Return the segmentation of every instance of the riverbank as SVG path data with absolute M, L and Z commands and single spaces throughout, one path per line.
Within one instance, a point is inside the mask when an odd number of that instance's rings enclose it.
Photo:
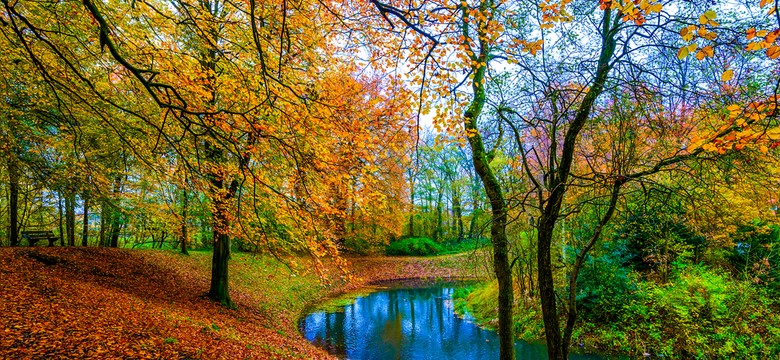
M 573 335 L 572 346 L 574 351 L 625 355 L 635 357 L 652 356 L 669 359 L 711 358 L 774 359 L 780 357 L 780 305 L 774 292 L 751 282 L 733 280 L 721 272 L 702 266 L 692 266 L 676 274 L 669 283 L 661 284 L 636 278 L 623 286 L 630 287 L 631 291 L 607 293 L 603 288 L 616 286 L 607 282 L 599 286 L 597 294 L 607 294 L 598 301 L 592 301 L 594 289 L 585 288 L 580 294 L 580 316 Z M 478 323 L 487 328 L 495 328 L 497 324 L 496 299 L 498 289 L 496 281 L 457 290 L 453 295 L 456 312 L 473 316 Z M 516 335 L 519 339 L 531 342 L 544 340 L 544 328 L 538 299 L 517 296 L 514 320 Z
M 468 253 L 428 258 L 346 257 L 352 277 L 345 281 L 340 269 L 326 263 L 323 277 L 314 271 L 312 259 L 292 258 L 281 262 L 272 257 L 238 253 L 231 258 L 231 297 L 239 309 L 225 309 L 204 297 L 209 285 L 211 253 L 194 251 L 189 257 L 170 251 L 147 251 L 95 248 L 8 248 L 0 249 L 0 314 L 0 326 L 4 335 L 0 340 L 0 358 L 30 359 L 35 358 L 149 358 L 194 359 L 291 358 L 328 359 L 330 355 L 308 343 L 297 331 L 297 322 L 305 308 L 328 296 L 375 282 L 402 279 L 478 276 L 484 272 L 474 269 L 474 260 Z

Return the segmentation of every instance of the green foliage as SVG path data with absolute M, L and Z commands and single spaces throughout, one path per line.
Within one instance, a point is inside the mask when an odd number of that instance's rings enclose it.
M 348 236 L 344 241 L 343 247 L 346 251 L 362 255 L 366 255 L 375 252 L 377 246 L 370 241 L 362 237 L 356 236 Z M 379 251 L 381 252 L 381 247 Z
M 438 254 L 444 255 L 445 254 L 451 254 L 467 252 L 486 247 L 491 245 L 489 240 L 486 238 L 475 238 L 461 241 L 457 241 L 447 242 L 443 243 L 444 250 Z
M 314 311 L 321 311 L 329 313 L 338 312 L 343 312 L 345 307 L 354 304 L 358 298 L 365 297 L 372 293 L 376 289 L 369 286 L 356 291 L 350 291 L 328 299 L 318 304 L 314 307 Z
M 651 281 L 640 282 L 638 291 L 623 306 L 620 318 L 606 326 L 594 326 L 587 343 L 596 343 L 608 346 L 617 351 L 635 354 L 649 352 L 671 358 L 765 358 L 780 354 L 780 330 L 777 326 L 780 317 L 772 310 L 778 306 L 769 298 L 765 290 L 748 282 L 735 282 L 722 272 L 698 265 L 678 268 L 671 283 L 659 285 Z
M 775 290 L 780 290 L 780 271 L 777 266 L 780 259 L 780 230 L 779 226 L 758 222 L 741 225 L 731 237 L 735 245 L 727 252 L 726 257 L 729 262 L 744 279 L 769 286 Z
M 630 265 L 636 270 L 645 272 L 651 270 L 660 271 L 665 279 L 668 275 L 671 264 L 678 261 L 692 260 L 696 261 L 701 258 L 703 252 L 706 247 L 706 239 L 685 224 L 675 215 L 656 213 L 643 213 L 630 216 L 621 228 L 617 230 L 615 237 L 625 245 L 624 255 L 626 263 Z
M 386 255 L 407 256 L 428 256 L 440 254 L 444 251 L 443 247 L 429 238 L 422 237 L 418 238 L 407 238 L 390 243 L 386 248 Z
M 423 237 L 408 237 L 390 243 L 385 249 L 386 255 L 403 256 L 427 256 L 453 254 L 471 251 L 491 245 L 486 238 L 480 238 L 461 241 L 457 241 L 447 242 L 440 244 L 429 238 Z
M 619 319 L 624 312 L 623 305 L 632 301 L 637 290 L 637 284 L 632 273 L 629 268 L 621 266 L 621 258 L 608 254 L 594 259 L 590 259 L 581 270 L 577 283 L 577 305 L 584 318 L 590 321 L 603 324 L 609 323 Z

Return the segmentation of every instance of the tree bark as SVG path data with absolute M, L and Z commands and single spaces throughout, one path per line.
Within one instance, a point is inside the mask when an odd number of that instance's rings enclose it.
M 19 173 L 17 160 L 15 154 L 10 154 L 8 157 L 8 161 L 7 165 L 9 178 L 9 234 L 8 232 L 10 246 L 14 247 L 19 245 L 19 231 L 18 227 L 19 223 L 18 216 L 19 181 Z
M 213 249 L 211 282 L 208 296 L 213 300 L 227 307 L 233 307 L 228 288 L 229 282 L 228 263 L 230 255 L 229 228 L 229 221 L 230 202 L 237 189 L 238 183 L 234 179 L 228 189 L 224 188 L 223 175 L 211 170 L 208 175 L 210 186 L 210 197 L 213 204 Z M 216 148 L 207 143 L 207 156 L 211 161 L 218 162 L 223 158 L 222 150 Z
M 412 181 L 411 184 L 410 188 L 411 206 L 411 210 L 409 214 L 409 234 L 410 238 L 415 236 L 414 230 L 415 231 L 414 223 L 415 209 L 415 196 L 414 181 Z
M 75 193 L 69 190 L 68 190 L 65 196 L 65 222 L 67 237 L 68 246 L 75 246 Z
M 60 246 L 65 246 L 64 237 L 63 215 L 63 208 L 62 193 L 58 193 L 58 210 L 59 218 L 58 216 L 59 222 L 58 220 L 59 234 Z
M 109 209 L 111 216 L 110 215 L 111 222 L 110 220 L 109 246 L 114 248 L 118 248 L 118 240 L 121 230 L 121 214 L 115 209 Z
M 181 254 L 188 254 L 187 243 L 188 245 L 188 228 L 187 224 L 188 220 L 188 210 L 189 198 L 188 192 L 186 185 L 182 188 L 181 211 L 181 240 L 180 238 L 181 246 Z
M 88 246 L 88 241 L 89 219 L 89 198 L 85 191 L 85 193 L 83 196 L 83 220 L 82 237 L 81 246 Z
M 570 173 L 578 137 L 589 116 L 596 99 L 603 90 L 610 67 L 609 63 L 614 53 L 616 44 L 615 38 L 620 16 L 612 17 L 612 10 L 608 8 L 604 11 L 602 36 L 603 42 L 594 80 L 592 85 L 588 90 L 578 108 L 565 134 L 563 146 L 557 168 L 554 161 L 550 160 L 546 184 L 550 193 L 542 210 L 538 226 L 537 263 L 539 291 L 548 348 L 548 355 L 550 360 L 566 360 L 568 353 L 569 345 L 568 340 L 561 336 L 561 330 L 558 316 L 551 259 L 551 249 L 555 226 L 560 214 L 564 195 L 567 189 L 567 183 Z M 552 157 L 556 153 L 553 148 L 550 152 Z
M 454 188 L 453 191 L 453 211 L 455 216 L 455 220 L 457 229 L 457 237 L 458 241 L 464 240 L 464 226 L 462 216 L 462 208 L 460 196 L 460 193 L 458 189 Z
M 100 223 L 99 236 L 99 246 L 103 247 L 107 247 L 108 243 L 106 235 L 106 229 L 111 220 L 109 218 L 111 215 L 106 201 L 104 200 L 101 205 Z
M 443 239 L 443 215 L 442 204 L 443 192 L 440 188 L 437 195 L 436 214 L 436 221 L 435 240 L 440 243 Z
M 512 318 L 514 299 L 511 268 L 508 253 L 509 244 L 506 234 L 506 204 L 503 193 L 497 178 L 489 165 L 489 154 L 486 153 L 483 141 L 477 125 L 477 120 L 485 104 L 485 89 L 484 82 L 486 71 L 486 66 L 479 66 L 475 69 L 472 82 L 473 98 L 465 113 L 464 126 L 468 133 L 468 139 L 472 152 L 472 159 L 474 167 L 481 180 L 490 202 L 492 212 L 491 219 L 491 241 L 493 245 L 493 267 L 499 285 L 498 304 L 498 317 L 499 323 L 498 330 L 500 345 L 500 360 L 515 360 L 513 327 Z M 482 44 L 479 57 L 476 63 L 487 62 L 488 51 L 487 45 Z

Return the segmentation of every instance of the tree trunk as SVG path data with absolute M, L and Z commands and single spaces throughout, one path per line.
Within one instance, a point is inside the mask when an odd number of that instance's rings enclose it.
M 101 247 L 107 247 L 108 243 L 106 235 L 106 229 L 109 223 L 110 212 L 106 203 L 106 201 L 103 201 L 101 207 L 100 223 L 99 236 L 99 243 Z
M 83 222 L 82 237 L 81 246 L 88 246 L 88 241 L 89 219 L 89 198 L 85 191 L 83 198 Z
M 619 16 L 615 18 L 613 24 L 612 10 L 608 8 L 604 11 L 602 36 L 603 40 L 595 78 L 592 85 L 588 90 L 578 108 L 566 132 L 557 169 L 551 159 L 548 165 L 550 169 L 548 173 L 547 187 L 550 194 L 540 216 L 538 227 L 538 248 L 537 257 L 538 283 L 548 348 L 548 355 L 550 360 L 566 360 L 569 348 L 568 338 L 561 336 L 561 330 L 558 317 L 552 270 L 551 255 L 552 240 L 556 223 L 559 218 L 565 192 L 573 161 L 578 136 L 589 116 L 596 99 L 602 92 L 610 67 L 609 63 L 614 53 L 616 44 L 615 39 Z M 567 320 L 567 328 L 563 332 L 570 334 L 576 318 L 576 311 L 571 318 Z M 551 150 L 551 155 L 556 152 Z
M 8 232 L 10 246 L 14 247 L 19 245 L 18 212 L 19 184 L 19 175 L 17 159 L 15 158 L 15 154 L 10 154 L 8 160 L 9 190 L 9 234 Z
M 414 225 L 415 207 L 415 197 L 414 182 L 411 182 L 410 194 L 411 200 L 411 209 L 409 215 L 409 236 L 411 237 L 415 237 L 415 232 L 414 234 L 415 229 Z
M 120 234 L 121 228 L 121 213 L 114 209 L 110 209 L 111 214 L 110 219 L 111 217 L 110 230 L 110 247 L 117 248 L 118 246 L 118 239 Z
M 459 190 L 454 189 L 453 194 L 453 211 L 455 216 L 455 220 L 457 228 L 457 235 L 458 241 L 462 241 L 464 238 L 464 226 L 462 216 L 462 208 Z
M 188 211 L 189 197 L 186 185 L 182 189 L 181 212 L 181 240 L 180 238 L 181 246 L 181 254 L 188 254 L 187 243 L 188 245 L 188 229 L 187 225 L 188 217 Z
M 485 65 L 475 68 L 472 82 L 473 98 L 465 113 L 464 126 L 469 134 L 468 139 L 472 152 L 472 159 L 475 170 L 479 176 L 490 201 L 492 213 L 491 234 L 491 241 L 493 245 L 493 267 L 499 285 L 498 304 L 498 317 L 499 323 L 498 330 L 500 345 L 500 360 L 515 360 L 513 327 L 512 320 L 514 300 L 512 276 L 508 253 L 509 244 L 506 234 L 506 202 L 499 182 L 489 165 L 489 156 L 486 152 L 482 138 L 477 125 L 477 120 L 485 104 L 485 89 L 484 82 L 486 70 Z M 487 63 L 488 49 L 483 47 L 480 51 L 479 60 Z
M 68 246 L 75 246 L 75 193 L 69 190 L 68 190 L 65 196 L 65 222 L 67 237 Z
M 60 246 L 65 246 L 64 237 L 63 216 L 63 210 L 62 193 L 58 193 L 58 212 L 59 218 L 58 216 L 59 222 L 58 220 L 59 234 Z
M 230 253 L 229 230 L 229 214 L 230 208 L 229 203 L 237 187 L 237 183 L 234 179 L 231 183 L 230 189 L 224 189 L 222 175 L 217 173 L 212 172 L 209 174 L 210 180 L 210 195 L 213 206 L 213 246 L 212 269 L 210 289 L 208 295 L 211 299 L 218 302 L 224 306 L 229 307 L 234 306 L 230 298 L 228 286 L 229 285 L 228 264 Z M 221 150 L 216 149 L 211 146 L 207 146 L 210 159 L 222 159 Z
M 436 211 L 436 221 L 435 240 L 440 243 L 443 239 L 443 216 L 442 211 L 443 213 L 442 204 L 443 192 L 440 188 L 437 198 Z

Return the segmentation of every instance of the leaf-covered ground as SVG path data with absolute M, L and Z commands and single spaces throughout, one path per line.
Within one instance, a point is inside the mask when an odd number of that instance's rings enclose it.
M 210 272 L 210 253 L 196 252 L 189 257 L 165 251 L 139 251 L 97 248 L 56 248 L 0 248 L 0 358 L 16 359 L 99 358 L 143 359 L 148 358 L 184 359 L 329 358 L 327 354 L 305 341 L 297 331 L 297 321 L 307 307 L 328 295 L 371 282 L 399 279 L 475 276 L 470 257 L 466 255 L 426 258 L 357 257 L 348 259 L 356 278 L 350 283 L 334 280 L 324 283 L 314 272 L 301 270 L 310 268 L 306 259 L 295 259 L 292 263 L 296 270 L 270 257 L 234 254 L 231 263 L 231 296 L 238 310 L 225 309 L 203 296 L 208 289 Z

